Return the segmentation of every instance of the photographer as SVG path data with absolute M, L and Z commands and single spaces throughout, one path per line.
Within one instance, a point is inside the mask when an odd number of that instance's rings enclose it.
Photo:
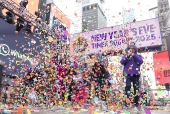
M 128 98 L 129 98 L 131 93 L 130 91 L 131 87 L 131 83 L 133 83 L 134 93 L 135 96 L 134 99 L 135 106 L 134 109 L 137 110 L 139 97 L 137 91 L 138 93 L 139 87 L 139 79 L 141 74 L 140 71 L 140 67 L 143 62 L 143 60 L 142 56 L 137 54 L 137 47 L 134 45 L 129 45 L 126 50 L 126 55 L 123 56 L 120 62 L 124 67 L 123 74 L 126 78 L 126 85 L 125 89 L 127 97 Z M 124 104 L 127 106 L 127 103 Z

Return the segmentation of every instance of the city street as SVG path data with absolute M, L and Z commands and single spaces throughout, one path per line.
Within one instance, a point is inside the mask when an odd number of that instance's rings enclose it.
M 48 114 L 46 113 L 51 114 L 57 114 L 55 113 L 60 114 L 91 114 L 87 111 L 74 111 L 76 112 L 70 111 L 64 111 L 60 110 L 62 111 L 54 111 L 56 112 L 48 111 L 41 111 L 37 113 L 31 113 L 34 114 Z M 151 114 L 169 114 L 170 112 L 163 110 L 165 111 L 159 110 L 153 110 L 152 109 Z M 132 112 L 134 111 L 130 111 L 129 110 L 130 114 L 145 114 L 145 112 L 144 111 Z M 108 111 L 109 112 L 105 112 L 91 113 L 94 114 L 115 114 L 113 113 L 112 113 Z M 120 114 L 128 114 L 124 112 L 126 111 L 119 113 Z
M 30 109 L 31 114 L 150 114 L 149 112 L 141 111 L 139 111 L 135 112 L 131 110 L 126 111 L 128 110 L 123 110 L 120 112 L 119 110 L 117 113 L 113 113 L 113 111 L 105 111 L 107 112 L 103 111 L 97 111 L 97 110 L 90 113 L 88 109 L 82 109 L 75 111 L 68 109 L 58 109 L 54 110 L 53 108 L 53 110 L 49 109 L 35 109 L 37 110 L 33 109 Z M 162 110 L 151 110 L 151 114 L 170 114 L 170 110 L 169 108 L 165 108 Z M 11 111 L 11 114 L 16 114 L 17 112 L 18 111 L 13 111 L 15 110 Z M 24 108 L 23 113 L 24 114 L 29 114 Z
M 90 114 L 90 112 L 88 111 L 68 111 L 62 110 L 52 111 L 46 110 L 42 110 L 39 112 L 33 112 L 30 114 Z M 159 110 L 153 110 L 152 109 L 151 114 L 169 114 L 170 112 L 170 111 L 167 111 L 163 110 L 165 111 Z M 130 111 L 129 110 L 130 114 L 145 114 L 145 112 L 144 111 L 132 112 L 134 111 Z M 100 111 L 102 112 L 94 112 L 91 114 L 112 114 L 112 113 L 108 111 L 109 112 L 104 112 Z M 118 113 L 120 114 L 126 114 L 125 111 L 123 112 Z

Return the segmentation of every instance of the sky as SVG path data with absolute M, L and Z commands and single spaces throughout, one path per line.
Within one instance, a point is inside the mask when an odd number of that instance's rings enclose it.
M 105 3 L 103 5 L 103 9 L 107 18 L 107 20 L 108 26 L 112 26 L 122 24 L 122 14 L 121 16 L 122 9 L 123 7 L 128 9 L 129 8 L 134 8 L 135 10 L 135 15 L 137 20 L 139 21 L 149 19 L 149 15 L 148 13 L 149 9 L 157 6 L 157 0 L 105 0 Z M 59 8 L 72 20 L 74 20 L 74 13 L 75 13 L 77 9 L 75 7 L 74 2 L 76 0 L 54 0 L 54 1 Z
M 137 21 L 139 21 L 149 19 L 149 9 L 157 6 L 157 0 L 105 0 L 105 5 L 104 3 L 103 8 L 105 12 L 107 18 L 108 24 L 108 26 L 118 25 L 123 23 L 122 18 L 122 14 L 121 16 L 122 9 L 123 7 L 129 9 L 131 8 L 135 9 L 135 16 Z M 116 2 L 113 2 L 114 1 Z

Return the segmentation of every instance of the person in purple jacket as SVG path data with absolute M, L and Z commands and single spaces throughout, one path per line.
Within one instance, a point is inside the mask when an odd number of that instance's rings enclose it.
M 136 108 L 137 110 L 139 97 L 137 94 L 138 94 L 137 92 L 139 89 L 139 79 L 141 74 L 140 71 L 140 67 L 143 62 L 143 60 L 142 56 L 137 54 L 138 49 L 137 48 L 135 45 L 129 45 L 126 50 L 126 53 L 122 58 L 120 62 L 124 67 L 123 72 L 123 74 L 126 78 L 126 84 L 125 89 L 127 97 L 128 99 L 131 93 L 130 91 L 131 87 L 131 83 L 133 83 L 134 93 L 135 97 L 134 98 L 135 108 L 136 106 L 135 110 Z M 127 106 L 126 102 L 125 105 Z

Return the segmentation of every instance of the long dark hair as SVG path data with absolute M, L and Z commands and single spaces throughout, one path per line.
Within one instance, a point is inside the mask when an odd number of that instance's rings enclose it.
M 94 70 L 98 67 L 97 64 L 101 64 L 99 66 L 102 74 L 103 76 L 106 72 L 106 68 L 105 70 L 104 64 L 103 66 L 100 62 L 95 62 L 94 66 L 93 67 L 93 72 L 96 73 L 98 73 Z
M 62 59 L 60 59 L 59 64 L 66 64 L 66 60 Z M 61 62 L 65 61 L 64 62 L 64 63 Z

